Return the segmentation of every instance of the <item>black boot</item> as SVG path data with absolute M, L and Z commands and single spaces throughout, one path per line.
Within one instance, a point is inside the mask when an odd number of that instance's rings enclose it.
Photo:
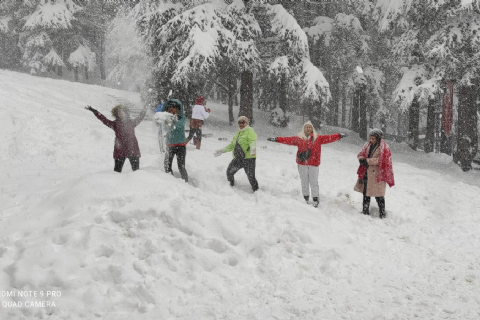
M 365 215 L 370 215 L 369 210 L 370 202 L 371 198 L 366 196 L 364 193 L 363 200 L 363 206 L 362 213 Z
M 379 209 L 379 216 L 381 219 L 386 218 L 385 205 L 385 198 L 383 197 L 376 197 L 376 199 Z
M 306 202 L 307 204 L 309 200 L 309 196 L 304 196 L 304 198 Z
M 312 198 L 313 200 L 313 205 L 316 209 L 318 207 L 319 203 L 318 197 L 314 197 Z

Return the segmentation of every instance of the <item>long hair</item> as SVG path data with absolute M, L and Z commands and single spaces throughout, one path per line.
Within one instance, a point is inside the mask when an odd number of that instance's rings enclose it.
M 307 121 L 303 126 L 301 131 L 298 133 L 298 137 L 299 137 L 304 140 L 305 140 L 309 139 L 307 138 L 304 132 L 305 128 L 306 125 L 310 125 L 312 127 L 313 131 L 314 141 L 318 136 L 318 135 L 313 125 L 310 121 Z
M 130 117 L 130 113 L 128 108 L 122 105 L 118 105 L 113 108 L 112 107 L 111 113 L 113 117 L 115 117 L 116 120 L 120 120 L 119 116 L 119 112 L 122 111 L 124 112 L 126 119 L 129 119 Z

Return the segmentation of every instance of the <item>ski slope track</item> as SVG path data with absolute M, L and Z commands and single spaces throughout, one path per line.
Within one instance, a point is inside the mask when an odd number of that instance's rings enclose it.
M 210 101 L 211 114 L 203 131 L 214 135 L 203 140 L 201 151 L 188 144 L 186 166 L 191 181 L 183 183 L 174 161 L 174 176 L 163 172 L 163 154 L 159 153 L 156 126 L 148 119 L 135 128 L 141 151 L 140 170 L 133 173 L 127 160 L 122 175 L 112 171 L 114 133 L 82 107 L 90 104 L 112 120 L 109 110 L 119 101 L 128 101 L 139 110 L 142 106 L 138 94 L 101 87 L 37 77 L 0 70 L 0 292 L 60 292 L 60 297 L 0 297 L 0 319 L 48 319 L 61 320 L 98 319 L 187 319 L 262 319 L 266 320 L 309 319 L 353 320 L 480 319 L 480 176 L 478 171 L 463 173 L 448 156 L 411 151 L 403 144 L 388 142 L 392 148 L 396 186 L 386 192 L 387 219 L 379 220 L 377 204 L 372 199 L 371 216 L 360 215 L 362 195 L 353 191 L 358 163 L 356 157 L 364 142 L 344 128 L 322 127 L 321 134 L 345 132 L 350 135 L 341 141 L 323 146 L 320 170 L 320 207 L 316 209 L 303 201 L 295 158 L 296 148 L 265 141 L 268 136 L 295 136 L 303 124 L 301 117 L 293 120 L 286 129 L 268 126 L 268 116 L 255 109 L 255 130 L 258 135 L 257 176 L 261 190 L 253 194 L 243 170 L 236 175 L 236 187 L 230 187 L 224 176 L 232 155 L 213 156 L 213 152 L 229 143 L 217 138 L 231 138 L 237 128 L 228 126 L 227 107 Z M 25 307 L 30 301 L 50 301 L 56 306 Z

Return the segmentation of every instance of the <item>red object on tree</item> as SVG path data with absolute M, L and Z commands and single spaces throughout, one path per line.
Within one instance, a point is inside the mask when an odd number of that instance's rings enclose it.
M 448 136 L 450 135 L 452 131 L 453 117 L 453 93 L 454 83 L 451 81 L 447 81 L 446 84 L 447 87 L 443 97 L 442 112 L 442 116 L 443 128 L 446 135 Z

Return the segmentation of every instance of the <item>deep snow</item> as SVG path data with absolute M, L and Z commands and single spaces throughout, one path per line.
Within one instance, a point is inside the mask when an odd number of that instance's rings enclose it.
M 257 148 L 257 176 L 261 189 L 253 195 L 243 170 L 236 175 L 237 186 L 231 188 L 224 176 L 231 154 L 213 157 L 213 151 L 228 144 L 236 128 L 228 126 L 227 106 L 207 102 L 212 111 L 203 131 L 214 135 L 203 140 L 200 152 L 188 145 L 187 166 L 191 182 L 183 183 L 174 163 L 175 176 L 163 173 L 163 155 L 159 152 L 155 125 L 147 119 L 135 129 L 142 154 L 139 171 L 133 173 L 127 160 L 122 174 L 113 172 L 113 132 L 82 107 L 90 104 L 111 119 L 109 111 L 116 103 L 128 101 L 142 108 L 138 94 L 95 86 L 43 78 L 0 70 L 0 191 L 0 292 L 37 291 L 60 291 L 61 298 L 12 298 L 0 296 L 0 319 L 392 319 L 480 319 L 480 176 L 478 172 L 463 173 L 448 156 L 410 151 L 405 145 L 388 142 L 392 148 L 396 186 L 386 191 L 387 220 L 378 220 L 378 210 L 373 199 L 371 217 L 361 215 L 361 194 L 353 191 L 357 166 L 356 156 L 364 142 L 347 130 L 325 127 L 319 133 L 348 132 L 351 136 L 338 142 L 323 146 L 320 173 L 320 207 L 316 209 L 303 203 L 295 159 L 295 148 L 265 141 L 271 135 L 296 135 L 303 123 L 300 117 L 284 129 L 269 127 L 267 116 L 255 111 L 255 130 L 259 136 Z M 57 306 L 49 308 L 3 307 L 14 301 L 51 300 Z

